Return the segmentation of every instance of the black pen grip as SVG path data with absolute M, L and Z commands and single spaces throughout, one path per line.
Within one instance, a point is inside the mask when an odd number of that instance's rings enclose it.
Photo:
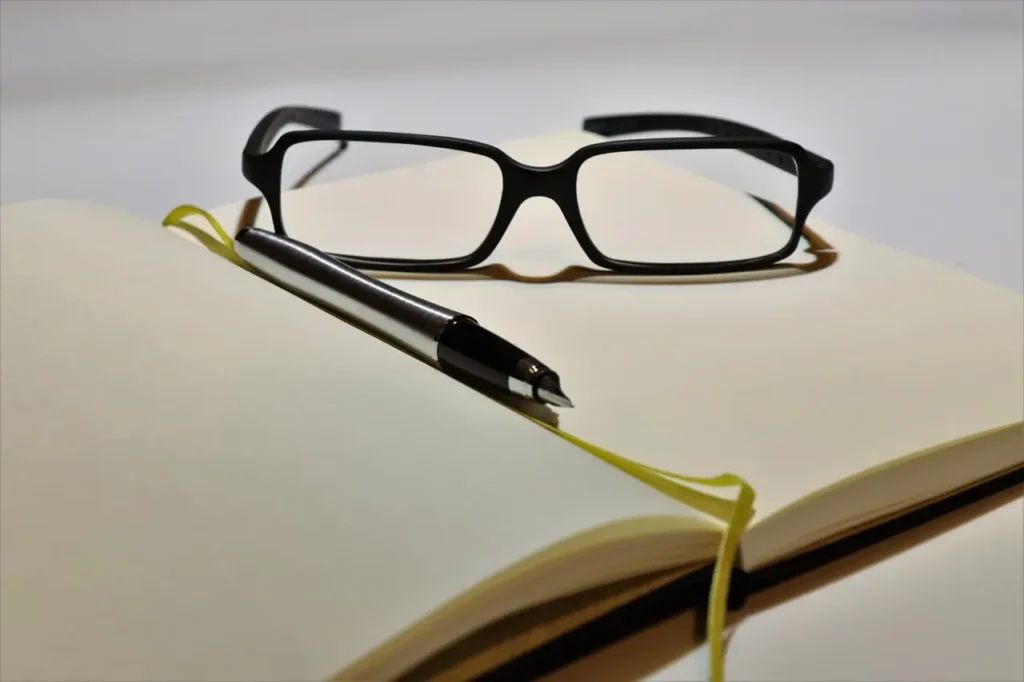
M 445 371 L 458 376 L 469 376 L 505 390 L 510 390 L 526 397 L 535 398 L 535 386 L 542 377 L 555 374 L 552 370 L 532 356 L 499 336 L 478 325 L 472 318 L 461 316 L 449 321 L 440 337 L 437 350 L 439 363 Z

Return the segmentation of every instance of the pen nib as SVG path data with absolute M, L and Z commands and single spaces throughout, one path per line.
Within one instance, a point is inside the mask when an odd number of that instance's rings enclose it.
M 541 400 L 547 403 L 560 407 L 574 407 L 573 402 L 563 393 L 558 378 L 552 375 L 544 375 L 536 385 L 536 396 Z

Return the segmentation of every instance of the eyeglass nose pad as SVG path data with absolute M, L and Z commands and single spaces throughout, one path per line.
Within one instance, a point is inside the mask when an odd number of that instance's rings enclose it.
M 526 277 L 542 278 L 552 276 L 570 266 L 585 266 L 590 263 L 566 222 L 565 210 L 556 200 L 546 196 L 534 196 L 522 201 L 505 234 L 492 256 L 493 261 L 501 263 L 516 273 Z

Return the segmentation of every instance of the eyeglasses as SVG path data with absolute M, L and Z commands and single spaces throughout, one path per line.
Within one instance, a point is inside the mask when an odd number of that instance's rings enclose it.
M 407 133 L 343 130 L 340 112 L 293 105 L 268 112 L 253 129 L 242 154 L 242 174 L 263 194 L 274 231 L 306 242 L 354 266 L 375 271 L 454 272 L 480 264 L 493 253 L 523 201 L 536 196 L 554 200 L 580 246 L 593 263 L 614 272 L 673 275 L 726 273 L 768 267 L 796 252 L 810 211 L 832 189 L 834 164 L 794 143 L 741 123 L 690 114 L 640 114 L 585 118 L 582 131 L 609 138 L 644 133 L 696 133 L 701 135 L 599 141 L 579 148 L 555 165 L 535 166 L 522 163 L 495 146 L 466 139 Z M 308 186 L 311 177 L 326 178 L 325 168 L 343 152 L 351 180 Z M 309 127 L 280 134 L 286 125 Z M 283 191 L 305 185 L 301 193 Z

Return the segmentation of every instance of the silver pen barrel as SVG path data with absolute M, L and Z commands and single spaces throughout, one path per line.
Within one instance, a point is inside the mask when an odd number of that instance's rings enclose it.
M 434 365 L 438 364 L 438 338 L 452 319 L 466 316 L 416 297 L 369 276 L 308 245 L 278 234 L 257 228 L 245 228 L 235 236 L 237 254 L 264 277 L 308 300 L 317 303 L 360 326 L 365 327 Z

